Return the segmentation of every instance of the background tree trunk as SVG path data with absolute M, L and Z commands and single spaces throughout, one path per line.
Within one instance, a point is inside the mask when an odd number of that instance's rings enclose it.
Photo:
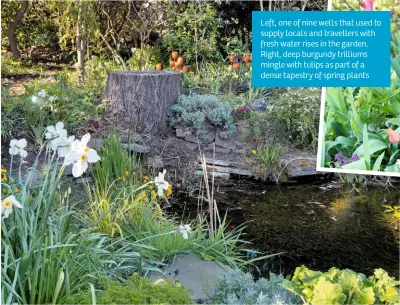
M 165 71 L 114 71 L 108 73 L 108 77 L 106 87 L 102 99 L 109 100 L 107 108 L 107 112 L 114 116 L 119 124 L 125 124 L 127 129 L 132 129 L 136 132 L 141 133 L 147 133 L 152 135 L 161 134 L 165 134 L 167 127 L 167 111 L 169 107 L 177 102 L 180 94 L 180 74 L 175 72 Z
M 19 59 L 20 57 L 20 53 L 18 49 L 17 39 L 16 38 L 16 30 L 18 26 L 21 22 L 23 18 L 29 7 L 29 2 L 24 0 L 22 0 L 22 3 L 21 8 L 17 13 L 15 17 L 10 24 L 8 30 L 8 37 L 11 51 L 14 59 Z

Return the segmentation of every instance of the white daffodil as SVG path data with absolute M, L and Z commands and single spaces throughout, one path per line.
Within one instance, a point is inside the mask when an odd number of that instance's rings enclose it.
M 24 148 L 27 146 L 27 142 L 26 139 L 21 139 L 19 140 L 13 139 L 10 141 L 10 145 L 9 152 L 11 155 L 16 155 L 18 154 L 22 157 L 20 158 L 24 158 L 27 156 L 27 152 Z
M 46 90 L 43 89 L 38 92 L 38 96 L 42 98 L 45 98 L 47 94 Z
M 75 139 L 75 136 L 71 136 L 67 138 L 58 138 L 57 147 L 58 145 L 58 153 L 59 157 L 64 157 L 68 154 L 71 149 L 73 143 Z
M 35 104 L 39 105 L 42 104 L 43 100 L 44 99 L 38 96 L 34 95 L 31 97 L 31 100 L 34 105 Z
M 190 224 L 185 224 L 187 225 L 180 225 L 179 230 L 182 235 L 184 239 L 188 239 L 189 236 L 192 231 L 191 230 Z
M 169 184 L 165 179 L 166 170 L 164 169 L 163 173 L 159 173 L 157 177 L 155 178 L 154 182 L 156 185 L 158 189 L 158 196 L 160 196 L 160 197 L 164 195 L 164 191 L 168 189 Z
M 46 128 L 47 132 L 46 131 L 45 138 L 49 140 L 50 140 L 51 147 L 53 151 L 57 150 L 63 141 L 63 139 L 67 139 L 67 131 L 68 130 L 64 129 L 64 125 L 63 122 L 59 122 L 54 126 L 49 126 Z
M 8 218 L 8 216 L 12 213 L 13 209 L 13 205 L 14 206 L 18 208 L 22 208 L 22 205 L 16 199 L 14 195 L 11 195 L 4 199 L 1 203 L 1 212 L 0 214 L 2 215 L 4 214 L 3 218 Z
M 73 141 L 71 145 L 71 149 L 66 155 L 64 160 L 64 164 L 67 165 L 73 164 L 72 173 L 74 177 L 79 177 L 86 171 L 88 167 L 88 163 L 94 163 L 100 160 L 99 156 L 95 150 L 88 147 L 87 145 L 90 139 L 90 134 L 86 134 L 82 137 L 81 141 L 77 140 Z
M 56 96 L 51 96 L 47 99 L 51 102 L 52 102 L 56 100 Z

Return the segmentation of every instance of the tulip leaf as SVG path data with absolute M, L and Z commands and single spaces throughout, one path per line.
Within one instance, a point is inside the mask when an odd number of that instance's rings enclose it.
M 355 150 L 353 154 L 357 154 L 359 157 L 364 156 L 365 151 L 364 148 L 366 147 L 369 154 L 367 155 L 369 156 L 383 149 L 387 149 L 388 148 L 388 144 L 382 139 L 378 140 L 379 139 L 369 139 L 364 147 L 364 143 Z
M 379 171 L 381 166 L 381 164 L 385 154 L 385 152 L 382 152 L 380 156 L 379 156 L 375 162 L 372 170 L 375 171 Z
M 367 167 L 365 159 L 361 158 L 360 160 L 353 162 L 350 163 L 343 166 L 341 167 L 344 169 L 364 170 L 367 170 Z
M 386 121 L 387 123 L 395 125 L 400 126 L 400 118 L 392 118 L 390 119 L 389 119 Z

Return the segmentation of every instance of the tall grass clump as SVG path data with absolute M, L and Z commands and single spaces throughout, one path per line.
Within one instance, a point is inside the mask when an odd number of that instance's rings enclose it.
M 64 166 L 60 170 L 56 156 L 47 149 L 46 154 L 46 162 L 43 167 L 44 173 L 41 180 L 34 183 L 32 178 L 35 171 L 39 171 L 37 158 L 33 167 L 26 179 L 22 179 L 20 170 L 19 178 L 14 180 L 11 176 L 7 183 L 2 183 L 2 187 L 7 189 L 7 195 L 14 195 L 16 201 L 21 204 L 23 208 L 14 208 L 12 212 L 7 218 L 3 217 L 1 221 L 1 258 L 2 262 L 1 275 L 1 304 L 62 304 L 68 296 L 73 294 L 82 288 L 86 288 L 100 276 L 110 276 L 125 268 L 136 270 L 141 257 L 138 253 L 131 250 L 129 243 L 124 243 L 122 239 L 114 240 L 106 235 L 83 229 L 78 229 L 73 220 L 74 213 L 65 204 L 69 194 L 69 190 L 66 194 L 60 194 L 60 182 Z M 61 207 L 57 209 L 55 207 L 58 202 Z

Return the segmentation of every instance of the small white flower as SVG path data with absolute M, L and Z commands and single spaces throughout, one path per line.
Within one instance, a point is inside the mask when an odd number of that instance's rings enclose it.
M 1 203 L 1 211 L 0 215 L 5 215 L 2 217 L 7 218 L 11 214 L 13 210 L 13 206 L 14 206 L 18 208 L 22 208 L 22 205 L 16 199 L 14 195 L 11 195 L 4 199 Z
M 38 96 L 42 98 L 45 98 L 47 94 L 46 90 L 43 89 L 38 92 Z
M 155 183 L 158 189 L 158 196 L 160 196 L 160 197 L 164 195 L 164 191 L 168 188 L 169 184 L 165 179 L 166 170 L 164 169 L 163 173 L 159 173 L 158 175 L 154 180 Z
M 63 122 L 59 122 L 54 126 L 48 126 L 46 129 L 47 131 L 45 135 L 46 139 L 51 140 L 51 146 L 53 150 L 57 149 L 59 145 L 60 139 L 68 137 L 67 136 L 67 132 L 65 128 L 64 130 L 64 126 Z
M 90 134 L 88 133 L 82 137 L 81 141 L 77 140 L 73 141 L 70 151 L 66 155 L 64 160 L 64 164 L 68 166 L 68 165 L 73 164 L 72 173 L 74 177 L 79 177 L 86 171 L 88 167 L 88 163 L 94 163 L 100 160 L 100 158 L 97 153 L 94 149 L 90 149 L 87 145 L 90 139 Z
M 51 96 L 47 99 L 51 102 L 52 102 L 56 100 L 56 96 Z
M 180 225 L 179 230 L 182 235 L 184 239 L 188 239 L 189 236 L 192 231 L 191 230 L 190 224 L 185 224 L 187 225 Z
M 32 103 L 35 104 L 39 105 L 42 104 L 43 100 L 44 99 L 35 95 L 34 94 L 31 98 Z
M 20 158 L 24 158 L 27 156 L 27 152 L 24 148 L 27 146 L 27 142 L 26 139 L 21 139 L 19 140 L 13 139 L 10 141 L 10 145 L 9 152 L 11 155 L 16 155 L 18 154 L 22 157 Z
M 399 161 L 398 159 L 396 163 L 399 168 L 400 168 L 400 158 Z

